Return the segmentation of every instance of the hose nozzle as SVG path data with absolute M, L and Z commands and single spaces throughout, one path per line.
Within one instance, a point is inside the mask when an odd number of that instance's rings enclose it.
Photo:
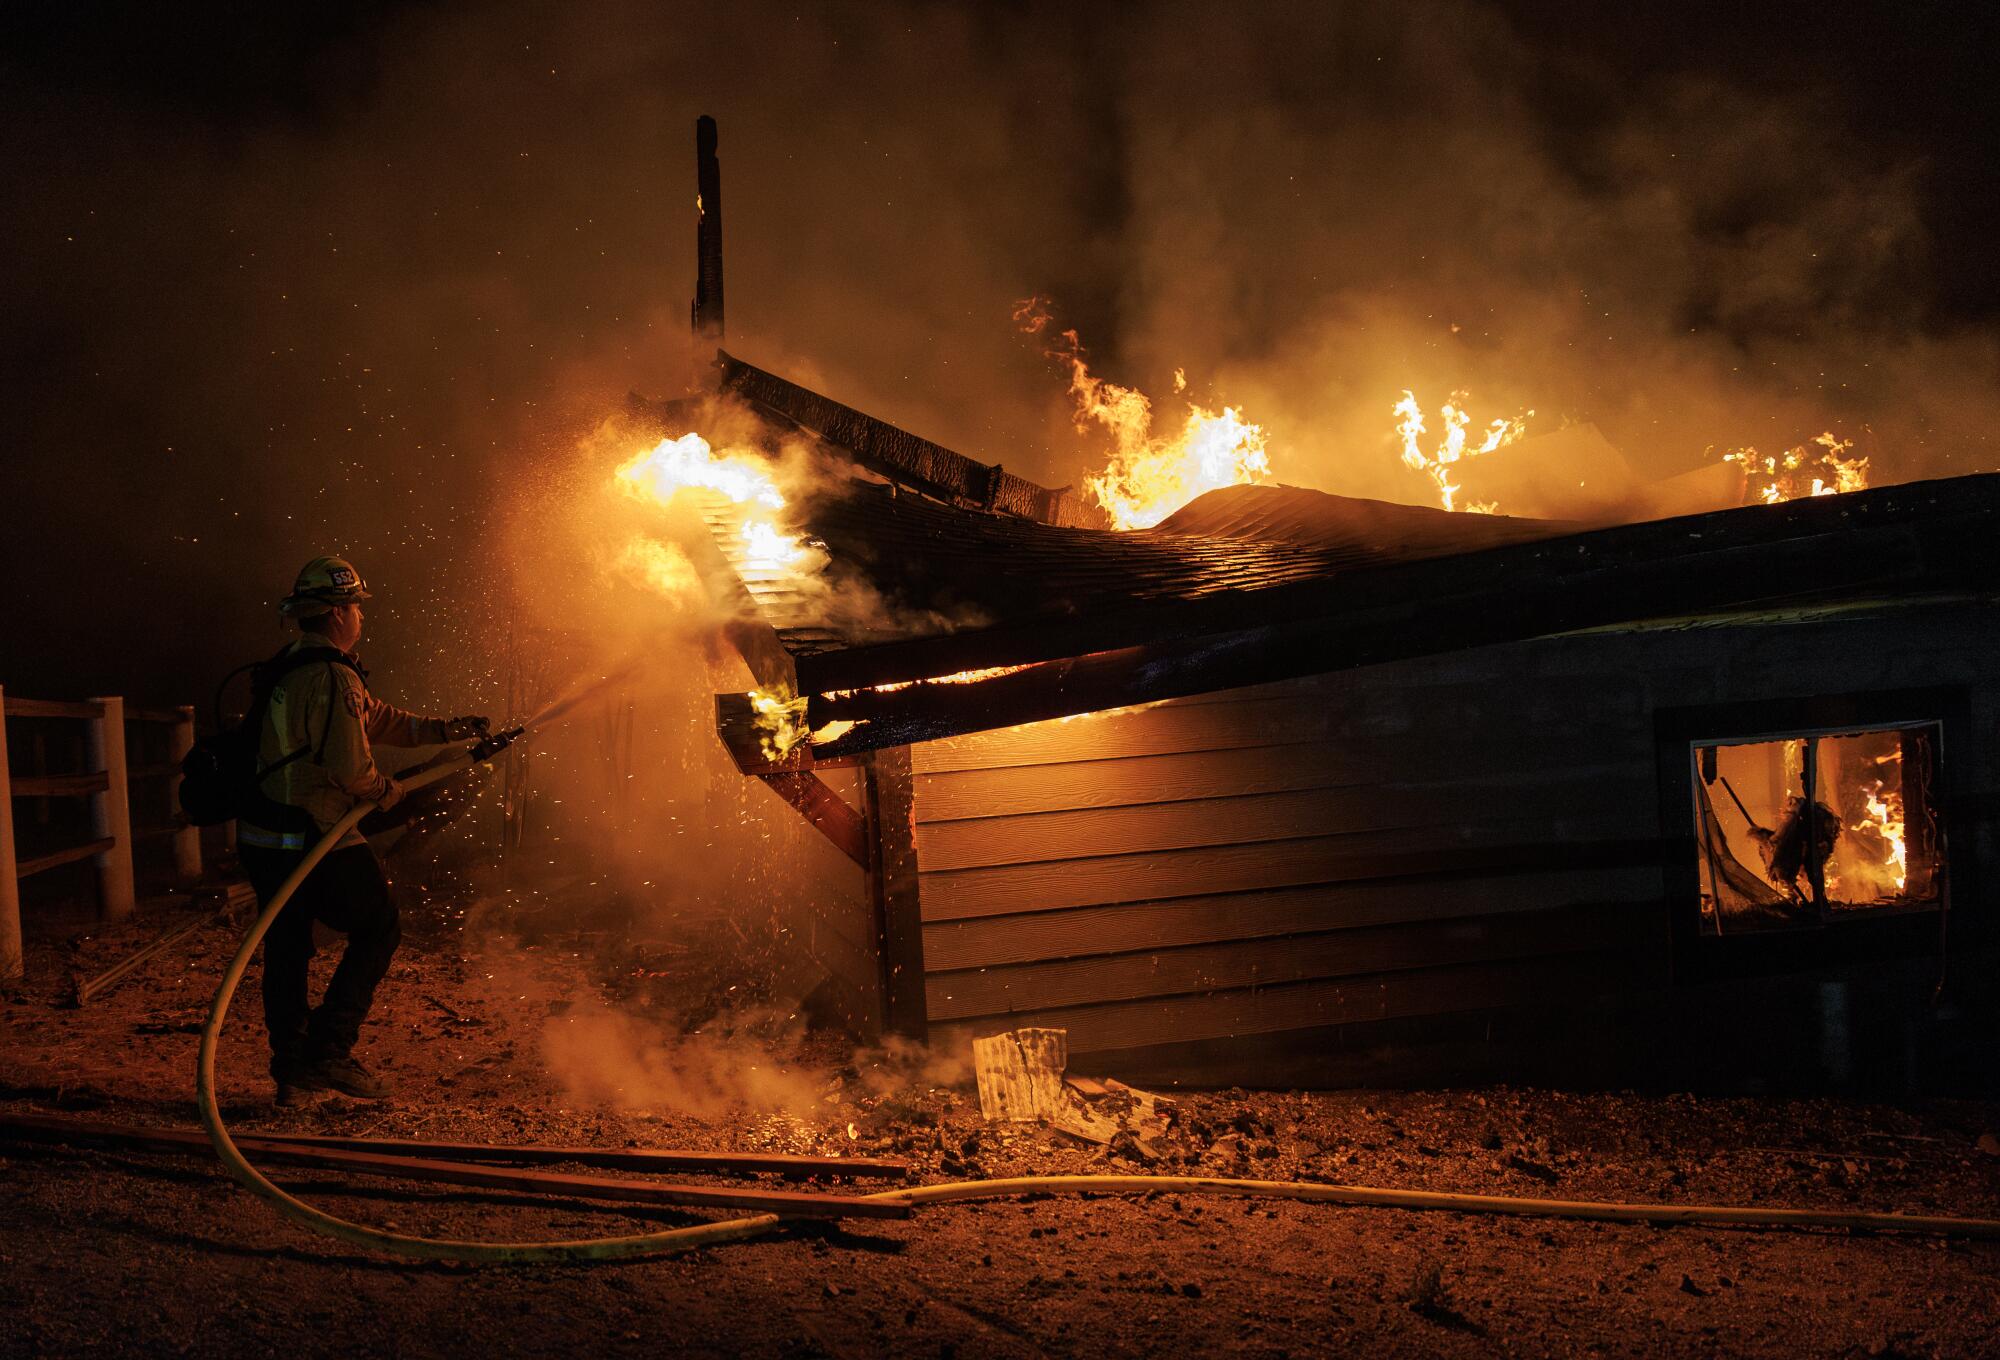
M 525 734 L 526 726 L 518 725 L 486 736 L 468 750 L 468 754 L 474 763 L 485 763 Z

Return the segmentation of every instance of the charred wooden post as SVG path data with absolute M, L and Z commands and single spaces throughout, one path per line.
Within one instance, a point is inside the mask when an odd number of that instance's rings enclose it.
M 719 163 L 717 156 L 717 124 L 712 117 L 703 115 L 696 122 L 697 171 L 697 276 L 692 307 L 692 326 L 696 339 L 719 345 L 725 337 L 722 238 L 722 206 Z
M 0 719 L 0 983 L 17 980 L 23 976 L 23 952 L 16 856 L 13 825 L 12 797 L 4 717 Z M 4 713 L 4 689 L 0 689 L 0 713 Z
M 914 796 L 910 752 L 906 746 L 872 752 L 863 765 L 863 792 L 869 833 L 867 875 L 869 894 L 874 913 L 882 979 L 884 1029 L 908 1037 L 924 1040 L 928 1033 L 920 894 L 914 834 Z
M 100 696 L 91 701 L 101 711 L 89 724 L 88 762 L 106 777 L 106 786 L 89 796 L 93 837 L 111 842 L 95 856 L 99 889 L 99 913 L 104 920 L 118 920 L 130 915 L 135 903 L 125 724 L 125 705 L 122 696 Z

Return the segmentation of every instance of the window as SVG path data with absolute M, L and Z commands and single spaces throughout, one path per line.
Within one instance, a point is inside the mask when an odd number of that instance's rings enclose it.
M 1693 741 L 1691 747 L 1701 937 L 1824 929 L 1854 920 L 1943 910 L 1945 878 L 1938 772 L 1941 725 L 1919 720 L 1850 730 L 1805 730 L 1744 740 Z

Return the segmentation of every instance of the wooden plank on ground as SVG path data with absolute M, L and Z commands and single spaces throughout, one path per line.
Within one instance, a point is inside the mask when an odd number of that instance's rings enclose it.
M 772 1174 L 791 1179 L 836 1178 L 907 1178 L 909 1164 L 891 1159 L 634 1147 L 602 1148 L 576 1146 L 462 1143 L 453 1141 L 278 1133 L 246 1129 L 241 1138 L 256 1142 L 426 1158 L 542 1165 L 567 1164 L 640 1171 L 692 1171 L 736 1175 Z M 206 1133 L 9 1112 L 0 1114 L 0 1134 L 11 1133 L 38 1141 L 86 1141 L 142 1143 L 164 1149 L 206 1151 L 210 1145 Z
M 1025 1025 L 1067 1028 L 1072 1056 L 1094 1052 L 1394 1018 L 1615 994 L 1639 986 L 1665 985 L 1665 959 L 1622 951 L 1462 965 L 1414 972 L 1243 989 L 1171 998 L 1153 998 L 1046 1010 L 986 1019 L 938 1023 L 932 1026 L 932 1046 L 945 1053 L 964 1054 L 973 1037 Z
M 1484 844 L 1469 844 L 1455 836 L 1425 833 L 1390 847 L 1380 833 L 1155 852 L 923 874 L 923 913 L 926 922 L 1022 912 L 1378 878 L 1402 878 L 1445 874 L 1494 875 L 1511 872 L 1542 872 L 1657 861 L 1664 850 L 1656 842 L 1623 840 L 1498 843 L 1493 828 L 1476 829 Z
M 367 1152 L 302 1146 L 246 1136 L 234 1139 L 240 1151 L 252 1161 L 319 1168 L 372 1176 L 623 1202 L 716 1208 L 739 1208 L 792 1216 L 843 1218 L 907 1218 L 909 1205 L 865 1197 L 797 1193 L 730 1186 L 689 1185 L 527 1170 Z M 11 1119 L 0 1130 L 41 1141 L 108 1141 L 165 1152 L 212 1156 L 212 1148 L 205 1132 L 80 1125 L 66 1129 L 35 1128 Z M 903 1212 L 881 1212 L 892 1205 Z
M 1044 962 L 931 974 L 927 979 L 930 1015 L 938 1022 L 1123 1000 L 1412 970 L 1483 961 L 1667 945 L 1661 917 L 1623 902 L 1372 927 Z
M 667 1149 L 633 1147 L 613 1149 L 554 1145 L 493 1145 L 431 1140 L 258 1133 L 244 1134 L 262 1141 L 419 1157 L 542 1165 L 565 1164 L 638 1171 L 694 1171 L 738 1175 L 772 1174 L 788 1179 L 841 1178 L 907 1178 L 909 1164 L 889 1159 Z
M 1467 916 L 1537 910 L 1591 902 L 1653 905 L 1662 899 L 1664 881 L 1657 865 L 1512 875 L 1488 879 L 1374 880 L 1086 907 L 928 923 L 924 929 L 925 960 L 930 971 L 1000 966 L 1083 956 Z

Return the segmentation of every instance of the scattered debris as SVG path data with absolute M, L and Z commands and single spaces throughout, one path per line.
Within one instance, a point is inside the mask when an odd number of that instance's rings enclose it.
M 423 998 L 425 1002 L 446 1015 L 452 1023 L 469 1026 L 483 1024 L 479 1019 L 466 1015 L 432 995 L 426 994 Z
M 990 1122 L 1043 1123 L 1070 1136 L 1110 1147 L 1113 1153 L 1151 1162 L 1160 1155 L 1154 1141 L 1169 1127 L 1172 1102 L 1110 1079 L 1079 1077 L 1065 1079 L 1067 1032 L 1061 1029 L 1027 1028 L 973 1040 L 973 1055 L 982 1115 Z
M 1518 1154 L 1511 1154 L 1507 1159 L 1507 1166 L 1543 1183 L 1554 1185 L 1560 1178 L 1560 1174 L 1553 1168 Z
M 135 971 L 143 964 L 209 923 L 216 913 L 205 911 L 173 926 L 110 967 L 91 977 L 76 976 L 72 980 L 71 1003 L 78 1008 L 84 1007 Z

